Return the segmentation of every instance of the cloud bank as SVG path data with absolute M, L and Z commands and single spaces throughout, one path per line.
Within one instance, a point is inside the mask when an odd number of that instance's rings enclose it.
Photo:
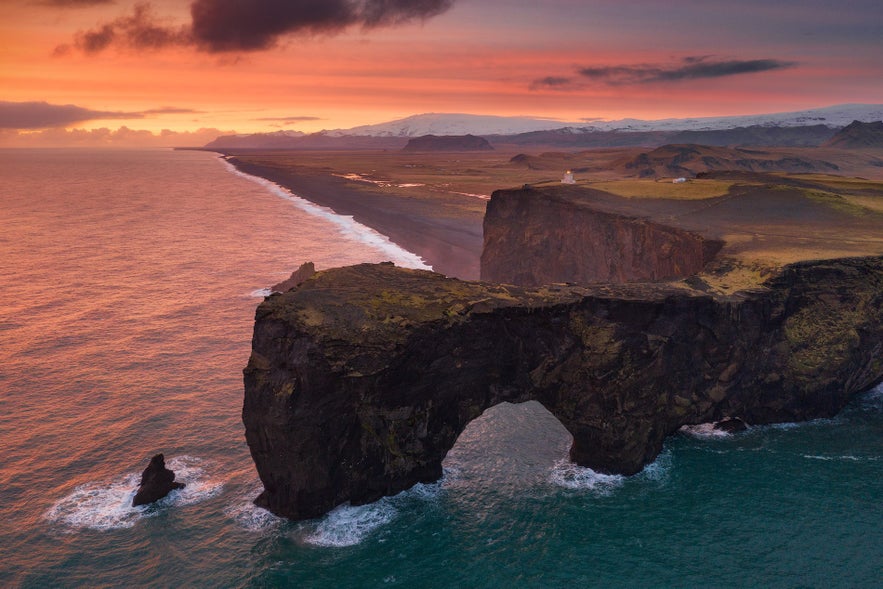
M 104 111 L 96 110 L 74 105 L 56 105 L 45 102 L 20 102 L 0 101 L 0 129 L 17 129 L 21 130 L 65 127 L 72 124 L 93 120 L 124 119 L 139 119 L 155 115 L 174 114 L 199 114 L 203 112 L 193 109 L 167 106 L 136 112 Z
M 82 129 L 67 130 L 60 128 L 56 128 L 39 131 L 17 131 L 9 129 L 0 129 L 0 146 L 7 147 L 196 147 L 204 145 L 222 135 L 235 135 L 235 131 L 206 128 L 191 132 L 179 132 L 164 130 L 157 134 L 146 130 L 136 130 L 123 126 L 115 130 L 107 128 L 86 130 Z
M 169 24 L 155 15 L 152 6 L 146 2 L 136 4 L 132 13 L 77 34 L 74 41 L 75 46 L 86 53 L 97 53 L 113 45 L 139 49 L 153 49 L 170 46 L 194 46 L 201 50 L 213 53 L 259 51 L 274 47 L 283 36 L 294 35 L 338 34 L 351 27 L 367 29 L 396 26 L 437 16 L 450 8 L 456 0 L 195 0 L 190 4 L 191 23 L 177 26 Z M 56 54 L 64 54 L 63 46 L 56 50 Z
M 0 101 L 0 129 L 34 129 L 54 127 L 62 127 L 75 123 L 98 119 L 121 119 L 142 118 L 142 113 L 129 113 L 94 110 L 74 105 L 54 105 L 44 102 L 16 102 Z

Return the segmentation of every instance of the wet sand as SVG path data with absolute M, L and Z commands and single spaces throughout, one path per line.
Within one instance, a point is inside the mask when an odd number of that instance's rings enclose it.
M 483 213 L 464 210 L 445 198 L 431 199 L 410 199 L 389 195 L 365 185 L 307 166 L 289 166 L 283 169 L 240 160 L 230 153 L 228 161 L 242 172 L 265 178 L 286 188 L 296 195 L 319 205 L 327 207 L 339 214 L 352 216 L 354 220 L 385 235 L 402 248 L 418 255 L 437 272 L 462 279 L 478 280 L 480 272 L 480 257 L 483 244 Z

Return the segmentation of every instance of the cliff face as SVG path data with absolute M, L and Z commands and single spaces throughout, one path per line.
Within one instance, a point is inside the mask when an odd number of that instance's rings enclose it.
M 859 258 L 791 265 L 760 289 L 728 297 L 707 295 L 681 285 L 553 286 L 534 289 L 460 281 L 429 272 L 399 269 L 387 264 L 354 266 L 321 272 L 289 292 L 268 297 L 257 310 L 252 354 L 245 372 L 244 420 L 247 441 L 265 489 L 256 502 L 277 514 L 296 519 L 319 516 L 342 502 L 365 503 L 442 476 L 442 460 L 468 422 L 498 402 L 540 401 L 575 437 L 570 457 L 578 464 L 606 472 L 635 473 L 657 456 L 666 437 L 681 426 L 736 416 L 751 424 L 799 420 L 833 415 L 855 394 L 883 378 L 883 258 Z
M 706 239 L 694 233 L 645 220 L 595 210 L 586 202 L 570 198 L 565 190 L 538 190 L 525 187 L 517 190 L 500 190 L 493 193 L 484 220 L 484 247 L 481 259 L 481 280 L 528 286 L 536 286 L 558 282 L 590 283 L 599 282 L 653 282 L 681 278 L 698 273 L 715 255 L 724 243 Z M 581 188 L 580 194 L 591 195 L 590 191 Z

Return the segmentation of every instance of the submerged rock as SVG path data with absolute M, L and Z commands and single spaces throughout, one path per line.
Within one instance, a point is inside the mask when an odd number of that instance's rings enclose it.
M 295 519 L 317 517 L 346 501 L 362 504 L 441 477 L 443 459 L 467 424 L 486 409 L 501 402 L 539 401 L 573 434 L 572 461 L 602 472 L 634 474 L 656 458 L 666 437 L 685 424 L 711 422 L 736 414 L 753 424 L 803 420 L 834 415 L 856 394 L 883 379 L 883 257 L 868 257 L 797 263 L 786 267 L 757 288 L 726 295 L 694 290 L 684 283 L 524 287 L 454 280 L 435 273 L 368 264 L 320 272 L 290 292 L 270 296 L 257 308 L 252 353 L 246 368 L 243 414 L 247 441 L 265 490 L 256 501 L 276 514 Z
M 164 455 L 160 453 L 153 456 L 147 468 L 143 471 L 140 484 L 132 503 L 133 506 L 143 505 L 155 502 L 164 497 L 174 490 L 184 488 L 185 483 L 174 482 L 175 476 L 173 471 L 165 467 Z

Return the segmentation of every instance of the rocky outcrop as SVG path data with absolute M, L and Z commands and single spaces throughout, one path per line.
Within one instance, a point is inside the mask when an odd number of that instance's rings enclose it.
M 407 152 L 431 152 L 440 151 L 455 152 L 478 151 L 489 151 L 494 149 L 486 139 L 477 136 L 466 134 L 468 135 L 445 136 L 427 135 L 410 139 L 402 151 Z
M 645 219 L 599 211 L 590 204 L 595 191 L 582 187 L 570 190 L 559 187 L 544 189 L 527 188 L 495 191 L 488 205 L 484 221 L 484 245 L 481 261 L 481 280 L 528 286 L 565 282 L 579 283 L 664 281 L 690 276 L 702 270 L 721 248 L 723 242 Z
M 751 425 L 832 416 L 857 392 L 868 388 L 883 378 L 883 258 L 854 258 L 789 265 L 760 288 L 728 296 L 698 292 L 682 284 L 637 284 L 527 288 L 455 280 L 430 272 L 400 269 L 388 264 L 355 266 L 320 272 L 293 290 L 268 297 L 257 309 L 252 353 L 246 368 L 243 416 L 248 444 L 265 489 L 256 502 L 279 515 L 295 519 L 316 517 L 344 502 L 366 503 L 442 476 L 442 460 L 468 422 L 499 402 L 539 401 L 573 434 L 572 461 L 605 472 L 634 474 L 659 454 L 665 437 L 683 426 L 737 417 Z
M 284 292 L 297 286 L 315 274 L 315 266 L 313 262 L 306 262 L 293 272 L 289 278 L 270 287 L 271 292 Z
M 175 482 L 175 473 L 165 467 L 164 454 L 156 454 L 152 458 L 147 468 L 143 471 L 140 484 L 132 503 L 133 506 L 145 505 L 162 499 L 172 491 L 186 487 L 184 483 Z

